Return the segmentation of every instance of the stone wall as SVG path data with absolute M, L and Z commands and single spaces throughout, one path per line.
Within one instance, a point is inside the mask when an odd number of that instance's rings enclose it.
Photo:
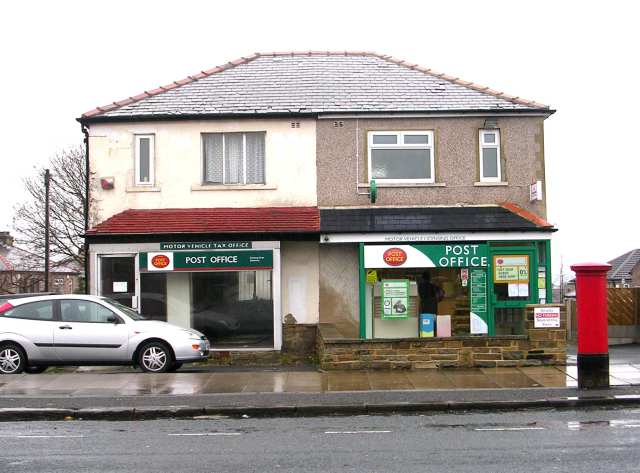
M 566 365 L 566 312 L 563 306 L 550 305 L 561 309 L 561 328 L 533 329 L 533 311 L 536 305 L 526 307 L 526 335 L 518 335 L 487 337 L 483 336 L 462 336 L 443 338 L 359 340 L 355 339 L 331 339 L 323 337 L 322 325 L 318 338 L 318 354 L 320 367 L 327 370 L 382 369 L 414 369 L 480 367 L 505 367 L 551 365 Z

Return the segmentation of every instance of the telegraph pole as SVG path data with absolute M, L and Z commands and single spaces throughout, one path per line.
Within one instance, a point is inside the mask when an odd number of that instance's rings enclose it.
M 49 232 L 49 211 L 50 189 L 50 173 L 49 169 L 45 169 L 45 244 L 44 267 L 44 291 L 49 293 L 49 248 L 50 244 L 49 239 L 50 239 Z

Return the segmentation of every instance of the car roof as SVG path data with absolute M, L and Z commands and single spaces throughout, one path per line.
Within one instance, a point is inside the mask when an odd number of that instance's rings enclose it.
M 44 301 L 51 300 L 72 299 L 96 301 L 104 301 L 103 297 L 91 295 L 63 294 L 62 295 L 57 294 L 53 295 L 35 295 L 28 297 L 21 297 L 15 298 L 11 295 L 5 299 L 4 296 L 0 296 L 0 299 L 13 305 L 20 305 L 32 302 Z

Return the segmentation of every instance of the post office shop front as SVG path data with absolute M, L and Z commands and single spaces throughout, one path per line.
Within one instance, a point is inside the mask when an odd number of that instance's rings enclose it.
M 292 314 L 299 324 L 317 324 L 317 270 L 317 232 L 313 235 L 299 234 L 283 240 L 259 240 L 250 234 L 203 234 L 191 235 L 184 233 L 179 235 L 162 234 L 126 236 L 101 235 L 91 237 L 90 252 L 90 293 L 112 298 L 137 310 L 146 317 L 201 331 L 211 340 L 213 350 L 280 350 L 282 346 L 282 326 L 283 314 Z M 263 237 L 271 236 L 266 231 Z
M 525 305 L 547 303 L 548 241 L 502 241 L 498 242 L 471 241 L 456 243 L 363 244 L 361 290 L 363 294 L 365 338 L 413 338 L 433 336 L 446 337 L 454 335 L 519 335 L 525 332 Z M 435 328 L 425 329 L 435 323 Z
M 513 206 L 436 207 L 321 209 L 321 291 L 331 295 L 330 299 L 321 299 L 320 322 L 334 325 L 342 338 L 362 340 L 416 338 L 431 336 L 497 336 L 526 334 L 525 309 L 530 304 L 551 304 L 550 238 L 555 229 L 545 221 Z M 432 315 L 436 326 L 432 332 L 419 329 L 425 314 Z M 331 304 L 331 299 L 341 301 L 339 305 Z

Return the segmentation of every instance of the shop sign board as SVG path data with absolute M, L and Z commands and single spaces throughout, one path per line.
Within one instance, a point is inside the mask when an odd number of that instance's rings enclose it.
M 364 245 L 364 262 L 365 268 L 429 268 L 442 267 L 463 268 L 484 267 L 488 266 L 488 248 L 487 244 L 471 243 L 453 243 L 438 245 L 419 244 L 411 245 Z
M 219 242 L 164 242 L 160 243 L 160 250 L 203 250 L 226 249 L 248 249 L 252 248 L 252 241 L 221 241 Z
M 272 269 L 273 265 L 273 250 L 249 250 L 247 251 L 210 251 L 190 252 L 186 251 L 172 252 L 156 252 L 140 253 L 140 272 L 148 271 L 152 272 L 159 271 L 203 271 L 226 270 L 249 270 Z
M 470 293 L 471 291 L 470 312 L 470 332 L 473 334 L 487 334 L 488 332 L 487 281 L 487 272 L 483 269 L 472 269 L 470 274 L 471 282 Z
M 494 267 L 494 282 L 500 284 L 528 284 L 529 280 L 529 255 L 494 255 L 493 259 Z
M 560 328 L 560 307 L 545 307 L 543 308 L 534 308 L 534 328 Z
M 404 319 L 408 317 L 409 307 L 409 294 L 410 282 L 407 278 L 400 280 L 382 280 L 382 302 L 383 306 L 382 315 L 382 319 Z

